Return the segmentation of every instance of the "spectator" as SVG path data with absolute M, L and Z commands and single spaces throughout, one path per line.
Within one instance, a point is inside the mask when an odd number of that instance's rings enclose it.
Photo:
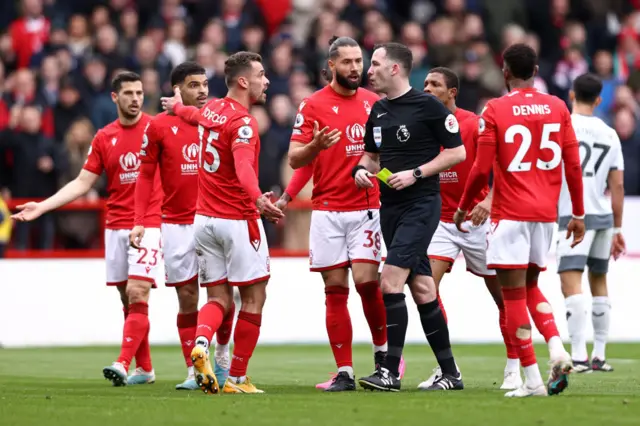
M 59 90 L 61 75 L 60 70 L 61 72 L 60 62 L 57 57 L 52 55 L 45 57 L 42 63 L 40 71 L 40 93 L 44 98 L 45 104 L 49 107 L 55 106 L 58 101 Z
M 291 44 L 287 42 L 282 42 L 273 49 L 270 56 L 271 60 L 268 76 L 270 81 L 269 90 L 269 94 L 272 96 L 280 94 L 288 94 L 289 86 L 289 78 L 292 68 L 292 51 Z
M 31 57 L 42 50 L 49 37 L 50 23 L 48 19 L 43 15 L 43 9 L 42 0 L 22 0 L 21 7 L 23 16 L 12 23 L 9 28 L 9 32 L 12 43 L 12 49 L 16 56 L 16 65 L 18 69 L 27 67 L 30 63 Z
M 614 127 L 621 141 L 623 156 L 625 162 L 624 179 L 625 195 L 640 195 L 640 133 L 635 116 L 628 108 L 622 108 L 616 113 L 614 121 Z
M 72 54 L 76 57 L 82 57 L 91 46 L 91 38 L 89 34 L 87 18 L 81 15 L 73 15 L 69 22 L 69 30 L 68 28 L 69 39 L 68 46 Z
M 81 117 L 88 115 L 86 107 L 81 101 L 80 93 L 72 79 L 67 77 L 61 82 L 59 91 L 58 102 L 53 110 L 55 134 L 55 142 L 59 144 L 63 142 L 71 124 Z
M 596 114 L 601 117 L 606 117 L 613 105 L 615 92 L 619 82 L 613 75 L 613 58 L 611 52 L 600 50 L 594 55 L 594 68 L 597 75 L 601 78 L 603 86 L 601 94 L 602 101 L 595 110 Z
M 73 122 L 66 133 L 64 139 L 64 148 L 62 156 L 66 166 L 64 170 L 60 175 L 58 181 L 58 186 L 61 187 L 76 178 L 85 163 L 95 131 L 90 121 L 84 117 Z M 82 249 L 91 248 L 95 241 L 100 228 L 97 216 L 91 211 L 64 211 L 57 213 L 57 222 L 63 247 L 69 249 Z M 86 201 L 95 201 L 99 199 L 99 192 L 105 189 L 106 180 L 102 176 L 97 184 L 82 199 Z

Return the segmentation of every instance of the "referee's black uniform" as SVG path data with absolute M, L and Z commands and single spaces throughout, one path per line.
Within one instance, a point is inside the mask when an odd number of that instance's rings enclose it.
M 451 112 L 435 97 L 412 88 L 405 94 L 397 98 L 379 100 L 373 106 L 366 125 L 365 144 L 365 151 L 379 154 L 381 168 L 386 168 L 393 173 L 414 169 L 434 159 L 441 152 L 441 148 L 454 148 L 463 145 L 456 120 L 451 121 Z M 381 196 L 380 221 L 383 236 L 387 250 L 386 263 L 411 270 L 410 278 L 416 275 L 432 275 L 427 253 L 427 249 L 440 220 L 441 202 L 438 175 L 417 179 L 414 184 L 401 190 L 396 190 L 384 184 L 380 184 Z

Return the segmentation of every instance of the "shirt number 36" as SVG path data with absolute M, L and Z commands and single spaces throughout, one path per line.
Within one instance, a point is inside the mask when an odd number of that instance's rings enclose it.
M 523 125 L 511 125 L 506 131 L 504 137 L 505 143 L 515 143 L 515 135 L 520 135 L 522 139 L 520 146 L 516 154 L 506 170 L 510 172 L 523 172 L 530 171 L 533 163 L 529 161 L 523 161 L 530 148 L 532 141 L 532 135 L 529 129 Z M 561 163 L 562 157 L 562 151 L 560 146 L 557 142 L 550 140 L 551 133 L 560 132 L 560 123 L 548 123 L 543 125 L 542 134 L 540 145 L 540 149 L 548 149 L 552 151 L 553 155 L 552 159 L 548 161 L 537 159 L 536 164 L 536 168 L 543 170 L 551 170 L 556 168 Z

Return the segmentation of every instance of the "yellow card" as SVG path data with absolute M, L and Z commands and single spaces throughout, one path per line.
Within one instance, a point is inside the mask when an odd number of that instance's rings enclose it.
M 387 186 L 391 186 L 388 183 L 388 179 L 393 173 L 386 168 L 383 169 L 376 175 L 378 179 L 385 183 Z

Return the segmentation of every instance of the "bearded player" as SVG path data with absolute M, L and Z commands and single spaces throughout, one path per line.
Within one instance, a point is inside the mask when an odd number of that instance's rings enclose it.
M 314 186 L 312 197 L 313 208 L 310 233 L 310 255 L 311 271 L 320 272 L 325 284 L 326 306 L 326 326 L 338 373 L 328 382 L 316 386 L 330 392 L 351 391 L 356 390 L 352 357 L 352 326 L 347 304 L 349 292 L 349 268 L 363 304 L 363 309 L 372 334 L 375 365 L 379 364 L 387 354 L 386 315 L 378 278 L 378 268 L 381 258 L 381 237 L 379 219 L 379 189 L 376 181 L 371 189 L 358 189 L 351 180 L 351 171 L 363 155 L 365 126 L 371 107 L 379 97 L 372 92 L 360 87 L 363 69 L 362 50 L 356 41 L 348 37 L 333 38 L 330 42 L 328 62 L 332 78 L 330 84 L 302 102 L 295 122 L 289 150 L 289 164 L 296 170 L 288 187 L 277 205 L 284 209 L 313 175 Z
M 225 393 L 261 393 L 246 375 L 248 364 L 259 338 L 263 307 L 266 297 L 266 286 L 270 276 L 269 253 L 266 238 L 260 216 L 261 212 L 268 220 L 277 221 L 285 215 L 270 202 L 271 193 L 262 194 L 258 184 L 258 160 L 260 148 L 257 120 L 248 113 L 251 105 L 265 102 L 268 84 L 260 55 L 249 52 L 237 52 L 225 61 L 225 80 L 229 90 L 226 97 L 211 101 L 202 109 L 186 106 L 181 101 L 180 90 L 176 88 L 176 96 L 162 99 L 164 108 L 189 122 L 197 121 L 200 146 L 199 190 L 194 227 L 196 253 L 198 257 L 200 281 L 207 288 L 208 300 L 199 312 L 195 346 L 191 354 L 198 384 L 205 393 L 214 394 L 219 392 L 219 385 L 209 362 L 209 346 L 214 333 L 218 330 L 232 303 L 234 287 L 238 287 L 242 303 L 234 334 L 234 349 L 229 375 L 221 390 Z
M 107 202 L 105 230 L 105 248 L 107 285 L 117 287 L 124 307 L 125 319 L 120 357 L 112 365 L 103 369 L 104 377 L 113 382 L 114 386 L 128 385 L 128 372 L 131 361 L 135 355 L 137 367 L 130 380 L 134 384 L 155 382 L 155 374 L 152 367 L 148 339 L 149 328 L 148 305 L 150 289 L 154 286 L 159 263 L 162 257 L 160 232 L 162 191 L 158 175 L 152 183 L 153 188 L 147 210 L 140 220 L 147 231 L 138 243 L 139 248 L 129 247 L 129 234 L 134 225 L 134 193 L 141 163 L 139 155 L 145 129 L 152 117 L 141 112 L 144 96 L 140 76 L 131 72 L 124 72 L 113 78 L 111 98 L 117 107 L 118 119 L 99 131 L 94 138 L 85 164 L 78 177 L 63 187 L 54 195 L 39 203 L 31 202 L 18 207 L 21 212 L 13 216 L 18 221 L 32 221 L 48 211 L 54 210 L 86 194 L 98 180 L 103 171 L 107 174 L 109 196 Z
M 456 97 L 459 91 L 459 80 L 457 75 L 448 68 L 440 67 L 431 69 L 425 80 L 424 91 L 437 97 L 452 111 L 459 123 L 461 135 L 467 154 L 466 160 L 439 175 L 442 206 L 439 225 L 429 245 L 428 254 L 437 290 L 445 273 L 451 270 L 456 258 L 461 251 L 464 256 L 467 270 L 473 274 L 482 277 L 499 310 L 499 323 L 507 351 L 507 364 L 504 371 L 504 380 L 500 389 L 515 390 L 523 384 L 520 376 L 519 361 L 515 347 L 511 343 L 507 333 L 505 311 L 500 287 L 495 277 L 495 271 L 488 269 L 486 265 L 486 235 L 489 230 L 488 214 L 491 208 L 491 194 L 487 185 L 471 203 L 475 206 L 467 224 L 471 232 L 464 234 L 458 232 L 452 219 L 463 191 L 465 183 L 475 159 L 478 135 L 478 118 L 474 113 L 462 109 L 456 106 Z M 438 366 L 430 378 L 419 385 L 419 389 L 427 389 L 442 374 Z M 443 313 L 444 309 L 440 300 Z
M 193 233 L 193 223 L 195 215 L 198 187 L 198 154 L 199 144 L 198 127 L 188 123 L 176 115 L 164 112 L 153 118 L 146 129 L 140 154 L 141 167 L 135 194 L 135 227 L 132 232 L 131 239 L 133 246 L 137 247 L 145 232 L 143 221 L 153 189 L 153 180 L 158 165 L 164 194 L 162 209 L 162 230 L 166 285 L 176 289 L 179 305 L 177 324 L 183 354 L 188 370 L 187 379 L 175 388 L 179 390 L 191 390 L 198 389 L 191 359 L 191 352 L 194 346 L 198 315 L 198 270 Z M 171 73 L 171 83 L 174 88 L 179 88 L 185 105 L 201 108 L 207 103 L 208 83 L 204 68 L 194 62 L 186 62 L 177 66 Z M 220 382 L 225 382 L 229 367 L 229 344 L 235 307 L 232 301 L 230 309 L 216 335 L 217 341 L 214 360 L 216 376 Z
M 468 178 L 454 221 L 461 232 L 468 232 L 462 225 L 475 198 L 485 187 L 492 168 L 494 173 L 494 193 L 491 212 L 491 225 L 487 240 L 487 267 L 495 270 L 502 289 L 509 338 L 516 347 L 525 376 L 525 383 L 517 389 L 506 393 L 507 397 L 545 396 L 561 393 L 568 385 L 568 375 L 572 369 L 571 357 L 564 348 L 553 317 L 553 309 L 538 287 L 539 272 L 545 269 L 557 214 L 557 205 L 562 182 L 563 166 L 572 206 L 572 217 L 567 226 L 566 239 L 573 235 L 572 247 L 581 242 L 585 234 L 583 192 L 579 150 L 569 111 L 563 101 L 554 96 L 538 92 L 532 85 L 538 69 L 536 52 L 526 44 L 514 44 L 505 50 L 503 57 L 503 72 L 509 94 L 489 101 L 479 121 L 479 136 L 476 160 Z M 552 369 L 546 389 L 537 362 L 533 346 L 529 313 L 549 346 Z

